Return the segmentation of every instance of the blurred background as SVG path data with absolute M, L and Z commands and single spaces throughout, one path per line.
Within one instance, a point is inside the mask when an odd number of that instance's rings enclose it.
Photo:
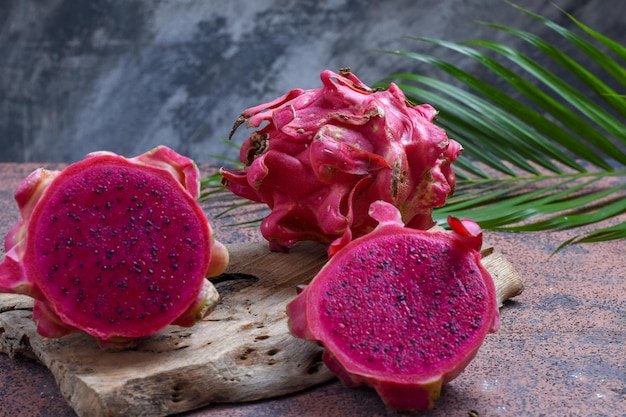
M 212 155 L 237 158 L 237 151 L 223 143 L 237 117 L 246 108 L 269 101 L 293 88 L 318 88 L 320 71 L 348 66 L 365 84 L 373 84 L 389 74 L 406 71 L 433 75 L 435 71 L 410 59 L 381 53 L 376 49 L 396 49 L 437 54 L 432 45 L 409 39 L 405 36 L 423 36 L 456 41 L 480 38 L 505 42 L 524 51 L 521 41 L 478 22 L 483 21 L 518 27 L 548 38 L 556 36 L 547 28 L 502 0 L 393 0 L 377 1 L 355 0 L 323 0 L 308 2 L 293 0 L 182 0 L 178 1 L 118 0 L 0 0 L 0 162 L 74 162 L 93 150 L 106 149 L 132 157 L 162 143 L 200 162 L 215 161 Z M 626 2 L 619 0 L 520 0 L 515 3 L 571 28 L 572 24 L 559 8 L 622 44 L 626 42 Z M 239 145 L 249 133 L 242 126 L 233 139 Z M 454 62 L 470 71 L 479 65 L 461 57 L 462 62 Z

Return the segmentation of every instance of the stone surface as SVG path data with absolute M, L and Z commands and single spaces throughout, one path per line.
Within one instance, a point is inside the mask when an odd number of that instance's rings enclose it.
M 567 247 L 551 257 L 558 244 L 582 230 L 570 230 L 556 233 L 486 233 L 486 240 L 504 254 L 524 279 L 525 292 L 501 310 L 501 329 L 488 337 L 475 359 L 465 371 L 445 388 L 434 410 L 419 415 L 426 417 L 467 416 L 472 409 L 482 416 L 514 416 L 518 417 L 559 416 L 626 417 L 626 365 L 624 351 L 626 344 L 626 269 L 623 240 Z M 335 381 L 309 390 L 272 399 L 238 404 L 213 404 L 181 415 L 192 417 L 297 417 L 305 415 L 358 417 L 362 416 L 397 417 L 397 413 L 387 410 L 371 389 L 348 389 Z M 31 416 L 76 417 L 63 397 L 51 373 L 33 360 L 19 356 L 14 359 L 0 353 L 0 417 Z M 4 235 L 20 215 L 11 195 L 18 182 L 35 168 L 36 164 L 0 164 L 0 237 Z M 226 227 L 227 220 L 217 225 L 216 232 L 224 242 L 259 240 L 256 228 Z M 626 222 L 625 213 L 610 222 Z M 60 166 L 47 164 L 51 169 Z
M 321 70 L 349 66 L 368 85 L 387 75 L 403 71 L 429 73 L 433 70 L 408 59 L 384 54 L 373 49 L 394 49 L 430 52 L 433 46 L 404 38 L 406 34 L 452 40 L 483 38 L 519 45 L 520 41 L 476 22 L 480 20 L 520 27 L 542 36 L 554 37 L 547 28 L 500 0 L 391 0 L 387 1 L 333 0 L 306 2 L 292 0 L 166 1 L 48 0 L 4 0 L 0 14 L 0 161 L 71 162 L 81 159 L 88 152 L 105 148 L 131 157 L 162 143 L 199 161 L 208 161 L 212 153 L 236 158 L 236 151 L 222 143 L 241 110 L 274 98 L 295 87 L 317 88 Z M 623 21 L 626 3 L 620 0 L 557 0 L 557 4 L 592 27 L 623 43 L 626 37 Z M 558 22 L 566 24 L 566 17 L 548 0 L 522 0 L 515 2 Z M 478 71 L 476 64 L 459 58 L 458 65 Z M 234 139 L 240 144 L 246 134 L 243 128 Z

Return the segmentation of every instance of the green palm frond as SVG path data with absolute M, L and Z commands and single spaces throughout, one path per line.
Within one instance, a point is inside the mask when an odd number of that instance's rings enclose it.
M 436 210 L 435 217 L 442 224 L 448 214 L 475 219 L 485 229 L 520 232 L 567 229 L 594 224 L 596 228 L 568 239 L 564 244 L 601 241 L 626 238 L 626 222 L 607 226 L 601 224 L 626 212 L 626 97 L 626 70 L 618 60 L 626 60 L 626 48 L 590 28 L 566 13 L 573 27 L 569 29 L 528 10 L 512 5 L 558 34 L 559 47 L 532 33 L 500 24 L 482 23 L 522 40 L 541 53 L 537 60 L 505 44 L 482 39 L 457 42 L 421 37 L 411 39 L 436 45 L 438 50 L 448 49 L 465 60 L 476 60 L 485 75 L 479 77 L 433 55 L 407 51 L 383 51 L 433 66 L 457 82 L 444 82 L 435 78 L 411 73 L 394 74 L 386 78 L 379 86 L 395 81 L 413 103 L 427 102 L 439 110 L 438 124 L 463 145 L 465 152 L 455 165 L 459 183 L 456 194 L 444 207 Z M 575 47 L 584 53 L 584 59 L 574 60 L 562 45 Z M 570 74 L 582 88 L 565 81 L 562 73 Z M 584 33 L 574 33 L 575 27 Z M 547 70 L 548 65 L 558 70 Z

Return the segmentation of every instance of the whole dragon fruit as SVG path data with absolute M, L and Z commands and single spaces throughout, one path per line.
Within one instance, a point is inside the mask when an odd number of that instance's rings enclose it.
M 0 266 L 0 292 L 27 294 L 34 298 L 33 318 L 42 337 L 58 337 L 81 330 L 97 338 L 102 348 L 123 348 L 133 346 L 140 337 L 148 335 L 170 324 L 192 326 L 201 312 L 209 310 L 218 298 L 216 290 L 205 277 L 220 274 L 229 262 L 226 247 L 215 239 L 207 218 L 195 200 L 199 193 L 199 172 L 193 161 L 162 146 L 139 156 L 128 159 L 110 152 L 96 152 L 60 171 L 39 169 L 30 174 L 16 189 L 15 198 L 20 208 L 21 218 L 5 237 L 5 257 Z
M 380 199 L 391 203 L 401 211 L 404 223 L 412 228 L 426 229 L 432 226 L 432 208 L 443 205 L 456 184 L 451 165 L 461 151 L 460 145 L 447 137 L 446 133 L 431 122 L 437 112 L 428 104 L 412 106 L 398 87 L 392 83 L 387 91 L 372 90 L 346 69 L 339 74 L 326 70 L 321 73 L 322 88 L 309 90 L 295 89 L 271 102 L 250 108 L 244 111 L 233 128 L 231 136 L 237 127 L 248 119 L 248 127 L 263 127 L 251 134 L 241 147 L 240 158 L 247 167 L 237 172 L 222 168 L 223 182 L 233 193 L 254 201 L 266 203 L 272 211 L 262 222 L 261 231 L 273 250 L 283 250 L 299 240 L 317 241 L 329 245 L 329 255 L 353 238 L 367 234 L 376 224 L 367 214 L 370 204 Z
M 452 232 L 430 232 L 403 227 L 398 210 L 387 202 L 374 202 L 370 214 L 380 224 L 372 233 L 354 240 L 337 252 L 287 308 L 290 330 L 297 337 L 321 342 L 324 347 L 324 363 L 348 386 L 368 385 L 374 388 L 387 405 L 397 410 L 429 410 L 439 396 L 443 385 L 457 376 L 474 357 L 488 332 L 498 330 L 499 319 L 494 282 L 480 262 L 481 230 L 474 221 L 449 218 Z

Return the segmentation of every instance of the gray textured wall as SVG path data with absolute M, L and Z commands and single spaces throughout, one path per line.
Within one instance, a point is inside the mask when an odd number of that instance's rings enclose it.
M 76 161 L 92 150 L 106 149 L 131 156 L 163 143 L 201 162 L 209 160 L 209 154 L 236 155 L 219 141 L 226 137 L 236 117 L 244 108 L 267 101 L 295 87 L 318 88 L 320 70 L 349 66 L 365 83 L 373 83 L 388 74 L 405 70 L 427 73 L 431 69 L 417 66 L 413 61 L 375 52 L 375 48 L 430 51 L 430 46 L 406 39 L 405 34 L 459 40 L 481 37 L 496 40 L 508 39 L 503 33 L 478 25 L 477 20 L 496 22 L 528 29 L 542 36 L 549 31 L 501 0 L 388 0 L 382 1 L 348 0 L 295 1 L 289 0 L 183 0 L 179 1 L 117 0 L 0 0 L 0 161 Z M 624 25 L 626 2 L 619 0 L 556 0 L 557 4 L 592 27 L 626 44 Z M 516 2 L 560 23 L 566 20 L 557 8 L 547 0 L 521 1 Z M 236 139 L 239 144 L 247 134 L 242 128 Z

